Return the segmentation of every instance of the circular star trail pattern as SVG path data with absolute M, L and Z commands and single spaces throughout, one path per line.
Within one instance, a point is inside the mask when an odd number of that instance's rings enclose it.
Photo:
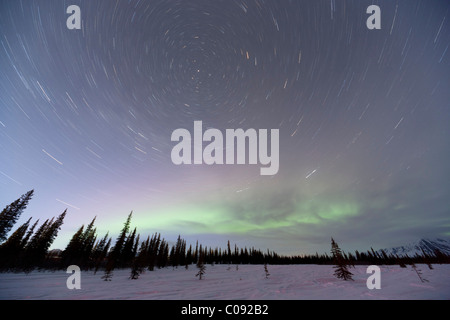
M 63 248 L 77 228 L 97 216 L 98 232 L 117 234 L 130 210 L 134 212 L 133 221 L 142 235 L 160 231 L 168 239 L 180 234 L 193 243 L 197 239 L 210 246 L 224 246 L 228 238 L 240 246 L 253 246 L 290 254 L 327 251 L 330 235 L 349 249 L 393 246 L 422 237 L 450 237 L 449 199 L 450 121 L 450 7 L 447 1 L 380 1 L 382 30 L 369 30 L 366 25 L 368 1 L 206 0 L 98 1 L 7 1 L 0 3 L 0 198 L 4 207 L 32 188 L 36 194 L 20 220 L 50 218 L 69 208 L 67 218 L 53 247 Z M 194 121 L 203 121 L 204 129 L 280 129 L 280 171 L 273 177 L 259 176 L 260 165 L 174 165 L 170 157 L 172 148 L 171 133 L 180 127 L 193 131 Z M 82 30 L 69 30 L 66 25 L 68 5 L 77 5 L 81 8 Z

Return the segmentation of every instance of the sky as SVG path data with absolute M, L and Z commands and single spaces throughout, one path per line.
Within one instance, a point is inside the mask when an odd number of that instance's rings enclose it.
M 450 237 L 450 51 L 450 3 L 445 0 L 313 0 L 119 0 L 28 0 L 1 0 L 0 13 L 0 207 L 4 207 L 32 188 L 36 193 L 17 224 L 30 218 L 44 220 L 69 210 L 52 248 L 64 248 L 77 229 L 95 218 L 99 238 L 108 232 L 115 238 L 132 210 L 132 225 L 142 237 L 158 232 L 171 242 L 180 234 L 189 243 L 225 248 L 227 240 L 239 246 L 273 250 L 281 254 L 328 253 L 332 236 L 345 251 L 397 246 L 426 237 Z M 203 129 L 279 130 L 279 171 L 274 175 L 260 175 L 260 164 L 174 164 L 170 155 L 176 144 L 170 137 L 179 128 L 194 132 L 194 121 L 202 121 Z M 66 21 L 72 17 L 65 11 L 71 4 L 80 7 L 81 29 L 68 29 Z M 381 29 L 369 29 L 367 8 L 372 4 L 379 5 Z

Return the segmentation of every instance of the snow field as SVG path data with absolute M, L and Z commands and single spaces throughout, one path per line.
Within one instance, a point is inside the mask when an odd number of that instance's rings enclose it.
M 349 269 L 353 274 L 354 281 L 345 281 L 334 278 L 332 265 L 268 265 L 269 279 L 265 279 L 264 265 L 239 265 L 237 271 L 235 265 L 207 265 L 204 280 L 199 280 L 195 276 L 197 269 L 193 264 L 187 271 L 184 267 L 157 269 L 153 272 L 147 271 L 136 280 L 129 280 L 130 270 L 114 270 L 112 281 L 107 282 L 100 279 L 104 272 L 99 272 L 95 275 L 91 272 L 81 272 L 81 290 L 68 290 L 66 282 L 70 275 L 64 271 L 50 272 L 33 272 L 29 274 L 17 273 L 0 273 L 0 299 L 59 300 L 107 300 L 111 299 L 152 300 L 318 300 L 400 300 L 417 299 L 450 300 L 450 265 L 433 265 L 434 270 L 430 270 L 426 265 L 416 265 L 422 272 L 422 277 L 429 282 L 422 282 L 410 265 L 405 269 L 398 266 L 381 266 L 381 290 L 369 290 L 366 285 L 367 278 L 371 275 L 366 273 L 367 266 L 357 266 Z

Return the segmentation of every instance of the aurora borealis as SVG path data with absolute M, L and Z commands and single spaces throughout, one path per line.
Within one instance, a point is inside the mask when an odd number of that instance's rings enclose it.
M 313 0 L 72 0 L 2 0 L 0 8 L 0 206 L 6 206 L 28 190 L 35 189 L 35 195 L 20 220 L 52 218 L 68 208 L 68 215 L 53 247 L 63 248 L 74 232 L 96 216 L 97 233 L 116 235 L 131 210 L 133 214 L 132 226 L 143 236 L 159 231 L 167 240 L 175 240 L 179 233 L 189 242 L 224 247 L 228 239 L 235 244 L 293 254 L 329 251 L 329 238 L 334 237 L 345 250 L 394 246 L 423 237 L 450 237 L 450 18 L 450 3 L 445 0 Z M 279 129 L 279 171 L 273 176 L 260 176 L 260 165 L 173 165 L 171 133 L 180 127 L 192 131 L 195 121 L 202 121 L 205 129 Z M 366 8 L 374 3 L 381 8 L 381 30 L 368 30 Z M 82 29 L 68 30 L 66 8 L 72 4 L 81 8 Z

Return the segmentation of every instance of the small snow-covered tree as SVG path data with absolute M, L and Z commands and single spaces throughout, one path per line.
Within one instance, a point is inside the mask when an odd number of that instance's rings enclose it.
M 197 266 L 198 270 L 199 270 L 197 274 L 196 273 L 196 277 L 199 277 L 199 280 L 203 280 L 202 279 L 205 273 L 206 269 L 206 267 L 203 262 L 203 255 L 201 255 L 198 261 Z
M 338 245 L 334 240 L 335 239 L 331 238 L 331 252 L 333 256 L 335 265 L 334 267 L 335 271 L 334 274 L 337 278 L 342 279 L 346 281 L 349 280 L 353 280 L 352 278 L 353 274 L 348 270 L 348 267 L 344 258 L 341 250 Z
M 268 273 L 267 263 L 264 263 L 265 278 L 268 279 L 270 275 L 269 271 Z

